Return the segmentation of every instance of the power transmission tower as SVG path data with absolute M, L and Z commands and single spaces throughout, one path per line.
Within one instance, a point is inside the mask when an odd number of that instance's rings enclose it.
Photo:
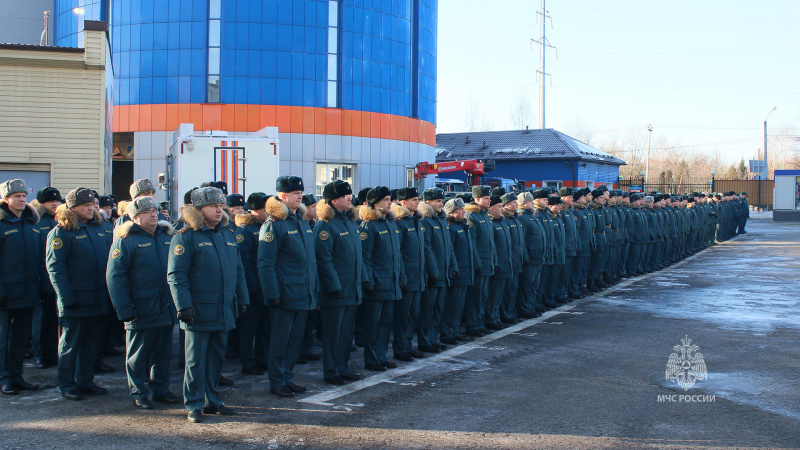
M 546 38 L 546 23 L 547 19 L 551 19 L 551 29 L 552 27 L 552 19 L 548 14 L 548 12 L 545 7 L 545 0 L 542 0 L 542 4 L 541 11 L 537 11 L 537 23 L 539 15 L 542 17 L 541 30 L 541 35 L 538 40 L 532 39 L 530 40 L 540 45 L 540 68 L 537 72 L 537 74 L 541 74 L 540 97 L 540 128 L 545 130 L 545 78 L 551 75 L 546 72 L 546 49 L 549 47 L 557 51 L 556 47 L 552 46 Z

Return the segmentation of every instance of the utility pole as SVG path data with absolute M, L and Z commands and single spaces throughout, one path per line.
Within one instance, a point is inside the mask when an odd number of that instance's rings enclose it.
M 651 144 L 651 134 L 653 130 L 653 129 L 652 125 L 648 125 L 648 149 L 646 163 L 646 176 L 645 174 L 646 181 L 649 181 L 650 162 Z
M 765 166 L 764 170 L 766 173 L 766 178 L 769 178 L 768 174 L 769 172 L 768 165 L 767 142 L 768 144 L 767 125 L 767 119 L 771 113 L 775 111 L 777 107 L 773 107 L 771 111 L 766 115 L 764 123 L 764 156 Z
M 555 49 L 557 51 L 556 47 L 551 46 L 545 35 L 546 31 L 546 20 L 551 18 L 551 28 L 552 26 L 552 19 L 549 15 L 545 7 L 545 0 L 542 0 L 542 4 L 541 11 L 537 11 L 537 21 L 539 14 L 542 18 L 541 31 L 541 35 L 538 40 L 532 39 L 530 40 L 540 45 L 540 69 L 536 72 L 541 75 L 540 98 L 540 129 L 545 129 L 545 78 L 551 75 L 546 72 L 546 49 L 547 47 Z

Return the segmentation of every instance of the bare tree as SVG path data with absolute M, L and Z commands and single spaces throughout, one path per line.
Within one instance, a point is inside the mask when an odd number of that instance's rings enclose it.
M 467 108 L 464 112 L 464 128 L 470 132 L 475 132 L 490 131 L 493 126 L 491 122 L 487 117 L 484 110 L 481 105 L 476 104 L 471 95 Z
M 769 176 L 774 179 L 774 169 L 800 169 L 800 140 L 798 140 L 798 133 L 796 127 L 792 126 L 785 126 L 779 128 L 769 136 L 768 161 L 770 171 Z
M 511 107 L 510 114 L 513 128 L 519 130 L 531 125 L 533 120 L 533 112 L 531 103 L 527 92 L 524 87 L 523 87 L 517 97 L 517 102 Z
M 585 122 L 579 114 L 576 115 L 571 124 L 566 127 L 566 134 L 589 145 L 593 145 L 592 140 L 593 142 L 594 132 Z

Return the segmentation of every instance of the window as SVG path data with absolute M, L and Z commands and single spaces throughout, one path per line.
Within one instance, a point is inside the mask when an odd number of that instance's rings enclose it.
M 543 187 L 545 187 L 559 189 L 562 187 L 562 181 L 544 181 L 543 183 Z
M 326 106 L 334 108 L 339 106 L 338 95 L 338 72 L 339 68 L 338 63 L 339 33 L 338 22 L 339 24 L 339 2 L 331 0 L 328 5 L 329 11 L 328 46 L 327 97 Z
M 221 25 L 221 0 L 209 0 L 208 51 L 208 59 L 207 82 L 208 86 L 207 95 L 207 103 L 219 103 L 220 81 Z
M 357 185 L 355 181 L 356 165 L 354 164 L 328 163 L 317 163 L 316 182 L 316 196 L 322 196 L 324 185 L 336 180 L 340 180 L 348 182 L 353 190 L 355 190 Z
M 413 168 L 408 168 L 407 171 L 407 182 L 406 187 L 414 187 L 417 185 L 417 181 L 414 178 L 415 169 Z

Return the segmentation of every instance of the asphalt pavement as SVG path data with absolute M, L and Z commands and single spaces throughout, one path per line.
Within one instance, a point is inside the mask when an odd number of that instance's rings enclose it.
M 702 252 L 664 270 L 625 281 L 600 294 L 571 303 L 537 318 L 378 375 L 362 369 L 361 348 L 353 353 L 354 365 L 366 378 L 343 387 L 329 386 L 322 381 L 321 361 L 296 367 L 296 383 L 309 386 L 309 392 L 290 400 L 270 396 L 267 377 L 240 375 L 237 361 L 228 360 L 224 374 L 235 381 L 234 388 L 223 388 L 222 399 L 239 414 L 228 417 L 207 417 L 203 424 L 189 424 L 184 409 L 159 406 L 149 412 L 133 409 L 119 356 L 106 361 L 120 371 L 96 376 L 96 383 L 110 389 L 111 395 L 75 402 L 62 399 L 55 385 L 55 369 L 40 370 L 26 364 L 25 378 L 45 386 L 41 391 L 0 397 L 0 448 L 55 447 L 107 448 L 112 447 L 163 448 L 227 447 L 306 448 L 606 448 L 634 447 L 663 448 L 765 447 L 800 448 L 800 276 L 800 224 L 775 223 L 770 220 L 750 220 L 747 233 Z M 691 365 L 695 377 L 680 383 L 666 378 L 670 368 L 680 373 Z M 173 392 L 179 395 L 183 372 L 173 363 Z M 684 352 L 683 368 L 670 363 Z

